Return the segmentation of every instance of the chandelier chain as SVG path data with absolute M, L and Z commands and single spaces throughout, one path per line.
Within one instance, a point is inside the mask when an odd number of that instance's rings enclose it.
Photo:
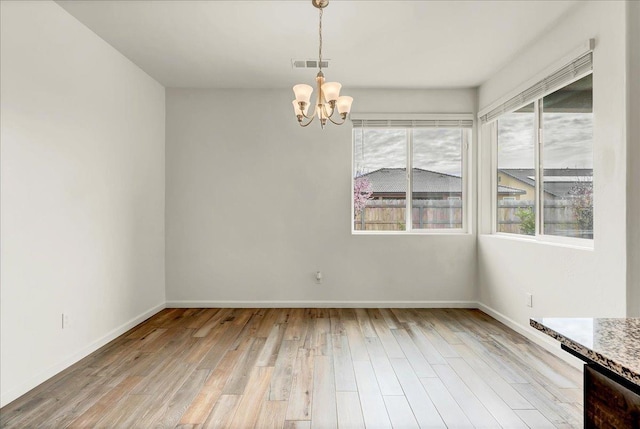
M 322 35 L 322 26 L 323 8 L 320 8 L 319 11 L 319 67 L 320 73 L 322 70 L 322 46 L 323 42 Z

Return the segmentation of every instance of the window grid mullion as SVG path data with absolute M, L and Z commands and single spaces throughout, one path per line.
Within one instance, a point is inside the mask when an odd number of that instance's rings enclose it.
M 413 163 L 412 155 L 413 131 L 412 129 L 407 129 L 407 140 L 406 144 L 407 150 L 407 191 L 406 195 L 405 218 L 405 231 L 409 232 L 413 229 L 412 220 L 412 191 L 413 171 L 412 167 Z
M 543 192 L 543 173 L 542 169 L 543 159 L 543 149 L 542 110 L 542 99 L 535 100 L 534 109 L 536 113 L 535 118 L 534 148 L 535 164 L 535 186 L 536 226 L 536 235 L 544 235 L 544 229 L 543 225 L 544 221 Z

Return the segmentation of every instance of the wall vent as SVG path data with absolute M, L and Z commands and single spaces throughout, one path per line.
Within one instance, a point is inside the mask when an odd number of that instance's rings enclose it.
M 291 61 L 293 69 L 318 69 L 318 60 L 310 59 L 292 59 Z M 329 68 L 329 60 L 322 60 L 322 68 Z

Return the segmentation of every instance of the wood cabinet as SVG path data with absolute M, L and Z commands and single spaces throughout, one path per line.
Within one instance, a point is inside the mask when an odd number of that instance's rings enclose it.
M 624 380 L 615 380 L 615 374 L 606 374 L 607 371 L 593 363 L 585 365 L 584 372 L 584 428 L 611 429 L 640 429 L 640 395 L 637 388 L 632 385 L 625 386 Z

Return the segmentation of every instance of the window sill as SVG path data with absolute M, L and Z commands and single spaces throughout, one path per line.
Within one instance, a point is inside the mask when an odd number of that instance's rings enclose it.
M 501 240 L 514 241 L 534 244 L 568 248 L 581 250 L 594 251 L 594 240 L 590 239 L 584 239 L 564 237 L 548 236 L 527 236 L 515 234 L 503 233 L 492 233 L 488 234 L 480 234 L 480 238 L 488 238 Z
M 428 235 L 433 236 L 463 236 L 472 235 L 471 233 L 460 229 L 450 229 L 452 230 L 438 231 L 429 230 L 411 231 L 374 231 L 352 230 L 351 233 L 352 236 L 424 236 Z

